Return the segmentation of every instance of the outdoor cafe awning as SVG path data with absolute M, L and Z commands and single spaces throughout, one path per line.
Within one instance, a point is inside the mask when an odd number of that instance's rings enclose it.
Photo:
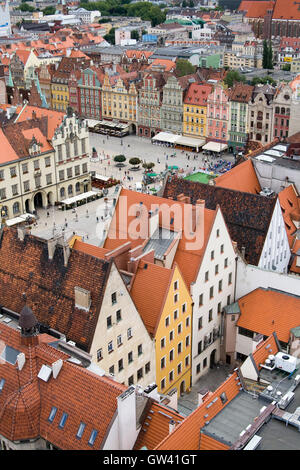
M 206 143 L 202 148 L 204 150 L 206 150 L 214 152 L 220 152 L 228 148 L 227 144 L 224 144 L 224 143 L 209 141 L 211 142 Z
M 206 140 L 200 139 L 184 136 L 179 136 L 176 141 L 176 145 L 180 145 L 190 147 L 196 148 L 197 150 L 203 146 Z
M 88 191 L 90 192 L 83 193 L 73 197 L 61 201 L 61 204 L 69 205 L 85 199 L 87 199 L 90 197 L 95 196 L 100 192 L 98 191 Z
M 152 138 L 152 141 L 164 142 L 169 143 L 175 143 L 179 136 L 175 134 L 164 132 L 160 132 Z
M 25 222 L 28 218 L 35 218 L 35 216 L 31 214 L 26 213 L 24 214 L 19 216 L 8 220 L 6 220 L 6 225 L 9 226 L 13 226 L 13 225 Z

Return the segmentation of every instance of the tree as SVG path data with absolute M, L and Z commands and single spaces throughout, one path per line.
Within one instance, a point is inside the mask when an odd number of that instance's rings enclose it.
M 109 41 L 109 43 L 114 45 L 115 43 L 115 28 L 111 28 L 108 34 L 104 35 L 103 37 L 108 43 Z
M 135 39 L 135 40 L 139 41 L 139 34 L 138 30 L 132 30 L 131 33 L 131 39 Z
M 133 169 L 138 169 L 141 162 L 141 161 L 138 157 L 134 157 L 129 160 L 129 164 L 132 165 Z
M 268 48 L 268 67 L 266 68 L 270 69 L 273 69 L 273 54 L 272 45 L 271 41 L 269 41 Z
M 190 8 L 194 8 L 194 1 L 193 0 L 189 0 L 189 6 Z
M 43 14 L 46 15 L 54 15 L 56 10 L 55 7 L 51 6 L 47 6 L 46 8 L 42 10 Z
M 151 170 L 155 165 L 155 163 L 151 162 L 144 162 L 146 163 L 142 163 L 144 164 L 142 165 L 145 170 Z
M 264 40 L 263 43 L 263 60 L 262 65 L 264 69 L 267 69 L 268 67 L 268 45 L 266 40 Z
M 264 77 L 259 77 L 257 76 L 252 78 L 251 85 L 255 86 L 256 85 L 261 83 L 262 84 L 266 84 L 268 83 L 272 85 L 276 86 L 276 80 L 275 80 L 269 75 L 268 75 Z
M 35 8 L 30 5 L 29 5 L 26 3 L 22 3 L 17 9 L 24 12 L 34 12 L 35 10 Z
M 175 72 L 178 77 L 179 77 L 195 73 L 196 67 L 191 64 L 188 60 L 184 59 L 178 59 L 176 62 L 176 70 Z
M 120 154 L 121 155 L 116 155 L 114 158 L 114 160 L 117 164 L 117 166 L 123 166 L 125 161 L 126 161 L 126 157 L 124 155 Z
M 232 87 L 235 82 L 240 82 L 245 83 L 246 80 L 244 76 L 240 74 L 237 70 L 231 70 L 229 71 L 228 71 L 224 80 L 224 83 L 230 88 Z
M 291 64 L 290 63 L 286 63 L 288 64 L 284 64 L 282 67 L 282 70 L 286 71 L 290 71 L 291 67 Z
M 187 3 L 186 0 L 183 0 L 182 5 L 183 8 L 187 7 Z

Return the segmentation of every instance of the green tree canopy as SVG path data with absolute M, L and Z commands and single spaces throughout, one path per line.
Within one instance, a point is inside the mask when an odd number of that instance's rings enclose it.
M 129 160 L 129 164 L 135 167 L 137 167 L 141 162 L 141 161 L 138 157 L 134 157 Z
M 47 6 L 46 8 L 42 10 L 43 14 L 46 15 L 54 15 L 56 10 L 55 7 L 51 6 Z
M 251 80 L 251 85 L 255 86 L 256 85 L 261 83 L 262 84 L 266 84 L 268 83 L 275 86 L 277 82 L 269 75 L 262 77 L 253 77 L 252 82 Z
M 126 161 L 126 157 L 122 154 L 118 155 L 117 154 L 114 158 L 114 161 L 118 163 L 122 163 Z
M 242 75 L 236 70 L 231 70 L 229 71 L 228 71 L 224 80 L 224 83 L 230 88 L 232 87 L 235 82 L 241 82 L 245 83 L 246 81 L 245 77 Z
M 115 28 L 111 28 L 108 34 L 104 35 L 103 38 L 108 42 L 113 45 L 115 44 Z
M 178 59 L 176 62 L 176 75 L 179 77 L 195 73 L 196 67 L 191 64 L 188 60 L 184 59 Z
M 135 40 L 139 41 L 139 32 L 136 30 L 132 30 L 131 33 L 131 39 L 135 39 Z
M 29 5 L 26 3 L 21 3 L 21 4 L 17 9 L 24 12 L 34 12 L 35 10 L 35 8 L 33 6 Z

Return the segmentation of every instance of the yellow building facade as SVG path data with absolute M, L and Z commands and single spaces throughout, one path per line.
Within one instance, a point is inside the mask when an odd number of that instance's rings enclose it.
M 56 81 L 53 83 L 51 83 L 51 107 L 53 110 L 62 111 L 66 111 L 67 107 L 69 103 L 69 89 L 68 84 L 60 83 Z
M 184 392 L 190 390 L 191 378 L 191 364 L 192 316 L 192 299 L 178 267 L 175 264 L 170 279 L 169 288 L 166 294 L 165 299 L 155 333 L 156 367 L 156 381 L 159 393 L 165 394 L 169 393 L 172 389 L 176 388 L 179 396 Z
M 190 86 L 185 97 L 183 107 L 183 135 L 197 138 L 206 136 L 207 118 L 207 98 L 211 91 L 211 86 L 194 83 L 190 85 Z
M 105 75 L 102 90 L 102 119 L 116 119 L 122 122 L 125 122 L 132 125 L 134 131 L 136 130 L 137 116 L 137 111 L 138 105 L 137 101 L 138 95 L 135 85 L 132 83 L 127 86 L 120 76 L 115 85 L 111 85 L 110 80 L 108 75 Z

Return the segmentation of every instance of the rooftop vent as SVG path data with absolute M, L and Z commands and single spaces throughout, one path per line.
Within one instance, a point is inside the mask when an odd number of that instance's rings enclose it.
M 39 378 L 47 383 L 50 377 L 52 372 L 52 368 L 46 365 L 42 365 L 42 366 L 38 374 L 38 378 Z

